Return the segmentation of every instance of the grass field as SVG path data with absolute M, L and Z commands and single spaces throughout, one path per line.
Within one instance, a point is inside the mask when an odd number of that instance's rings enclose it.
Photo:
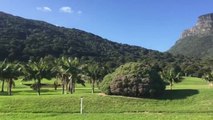
M 184 81 L 178 84 L 175 84 L 173 90 L 166 90 L 164 94 L 161 98 L 156 99 L 134 98 L 118 96 L 104 96 L 98 95 L 99 91 L 96 89 L 97 93 L 93 94 L 89 93 L 91 92 L 90 86 L 88 83 L 86 87 L 82 87 L 78 85 L 74 94 L 61 95 L 61 88 L 56 91 L 52 88 L 42 88 L 41 96 L 37 96 L 36 92 L 32 90 L 28 87 L 23 85 L 18 80 L 16 83 L 16 88 L 13 89 L 13 96 L 8 96 L 4 94 L 0 93 L 0 120 L 30 120 L 28 119 L 36 120 L 59 120 L 57 119 L 70 120 L 72 119 L 77 120 L 144 120 L 157 120 L 202 120 L 209 120 L 213 119 L 213 88 L 208 86 L 208 84 L 203 80 L 196 78 L 189 77 L 184 79 Z M 83 114 L 80 114 L 80 98 L 83 97 Z

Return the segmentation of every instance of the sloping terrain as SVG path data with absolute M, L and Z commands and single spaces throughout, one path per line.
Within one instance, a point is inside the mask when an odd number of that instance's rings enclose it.
M 206 36 L 191 36 L 180 39 L 169 51 L 170 52 L 173 54 L 179 54 L 191 57 L 200 58 L 213 58 L 213 35 L 208 35 Z
M 73 57 L 77 57 L 83 60 L 87 60 L 99 62 L 105 62 L 124 63 L 130 61 L 135 61 L 143 59 L 168 59 L 168 54 L 164 54 L 157 51 L 155 51 L 136 46 L 132 46 L 124 44 L 121 44 L 104 39 L 96 35 L 80 30 L 76 29 L 72 29 L 61 27 L 55 26 L 51 24 L 45 22 L 33 20 L 26 19 L 8 14 L 0 12 L 0 51 L 1 57 L 0 55 L 0 60 L 7 58 L 13 60 L 25 61 L 31 58 L 36 58 L 43 57 L 49 55 L 56 57 L 60 56 L 65 55 Z
M 176 43 L 169 51 L 171 53 L 176 55 L 178 54 L 187 56 L 191 57 L 200 58 L 205 58 L 213 59 L 213 13 L 211 13 L 209 14 L 201 15 L 198 19 L 196 25 L 191 28 L 186 30 L 183 32 L 181 37 Z

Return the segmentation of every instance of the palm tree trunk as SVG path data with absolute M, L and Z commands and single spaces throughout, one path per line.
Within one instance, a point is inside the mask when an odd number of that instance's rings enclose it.
M 55 82 L 54 83 L 54 89 L 56 92 L 58 84 Z
M 8 95 L 12 95 L 12 90 L 11 92 L 12 86 L 12 79 L 9 79 L 8 84 Z
M 170 84 L 170 90 L 172 90 L 173 83 L 171 81 Z
M 62 94 L 66 94 L 64 92 L 65 86 L 64 88 L 64 84 L 62 84 Z
M 63 74 L 61 78 L 62 84 L 62 94 L 65 94 L 65 78 Z
M 69 86 L 68 76 L 65 76 L 64 82 L 65 88 L 66 93 L 64 94 L 68 94 L 69 92 L 70 84 Z
M 64 85 L 64 81 L 62 84 L 62 94 L 66 94 L 64 92 L 65 86 Z
M 73 83 L 72 78 L 69 83 L 69 90 L 72 95 L 73 93 L 73 85 L 72 81 Z
M 72 83 L 73 89 L 72 87 L 73 94 L 75 91 L 75 83 Z
M 40 89 L 41 81 L 42 80 L 38 79 L 37 84 L 37 93 L 39 97 L 40 95 Z
M 94 92 L 95 84 L 95 80 L 92 80 L 92 95 Z
M 1 92 L 4 92 L 4 86 L 5 80 L 3 78 L 2 83 L 2 87 Z

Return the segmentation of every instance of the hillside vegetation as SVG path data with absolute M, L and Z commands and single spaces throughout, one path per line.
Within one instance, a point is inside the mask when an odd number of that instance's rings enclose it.
M 136 46 L 132 46 L 124 44 L 116 43 L 100 37 L 91 33 L 76 29 L 72 29 L 61 27 L 55 26 L 51 24 L 41 21 L 32 20 L 26 19 L 8 14 L 0 12 L 0 48 L 0 60 L 4 60 L 6 58 L 13 60 L 26 61 L 30 59 L 36 59 L 50 55 L 54 57 L 64 56 L 77 57 L 84 61 L 94 62 L 95 61 L 101 63 L 107 63 L 115 66 L 115 65 L 119 64 L 120 65 L 126 62 L 135 61 L 143 59 L 173 59 L 170 55 L 151 50 Z
M 171 53 L 176 55 L 179 54 L 196 58 L 213 59 L 213 35 L 207 35 L 205 36 L 189 36 L 179 40 L 177 42 L 169 51 Z
M 167 65 L 178 64 L 184 72 L 186 71 L 188 76 L 189 75 L 197 76 L 201 77 L 204 71 L 208 70 L 212 63 L 203 64 L 198 60 L 193 59 L 181 56 L 180 55 L 176 56 L 172 55 L 169 53 L 164 53 L 135 46 L 131 46 L 126 44 L 122 44 L 110 41 L 99 36 L 81 30 L 68 28 L 60 27 L 41 21 L 27 19 L 0 12 L 0 55 L 0 61 L 7 59 L 10 61 L 19 61 L 25 63 L 29 60 L 38 61 L 40 58 L 45 57 L 50 61 L 63 56 L 73 57 L 71 58 L 77 57 L 82 63 L 91 64 L 99 64 L 100 66 L 109 67 L 111 72 L 117 67 L 126 63 L 129 62 L 143 61 L 159 65 L 163 70 Z
M 173 55 L 169 53 L 164 53 L 139 47 L 113 42 L 88 32 L 76 29 L 71 29 L 57 26 L 41 21 L 31 20 L 0 12 L 0 80 L 1 84 L 0 101 L 0 116 L 5 120 L 9 120 L 14 119 L 18 120 L 29 119 L 50 120 L 62 118 L 66 120 L 75 119 L 117 119 L 171 119 L 178 120 L 185 119 L 206 120 L 213 119 L 213 97 L 212 88 L 203 79 L 191 77 L 185 77 L 182 83 L 176 84 L 176 79 L 179 79 L 179 75 L 202 77 L 210 83 L 213 81 L 212 76 L 213 60 L 204 61 L 197 59 L 193 59 L 179 55 Z M 96 83 L 98 87 L 104 86 L 111 96 L 101 93 L 99 89 L 95 87 Z M 83 98 L 83 115 L 80 114 L 80 98 Z M 165 80 L 170 84 L 171 89 L 166 88 Z M 198 48 L 198 52 L 206 50 Z M 211 43 L 211 38 L 205 37 Z M 200 40 L 196 47 L 202 43 Z M 210 47 L 205 45 L 203 42 L 203 47 Z M 136 97 L 146 97 L 144 98 L 134 98 Z M 115 70 L 119 65 L 120 67 Z M 152 99 L 146 98 L 151 97 Z
M 183 55 L 196 58 L 203 59 L 213 59 L 213 13 L 210 13 L 206 14 L 199 16 L 197 21 L 195 25 L 191 28 L 185 30 L 182 34 L 181 39 L 179 39 L 176 43 L 169 51 L 171 53 L 176 55 L 177 54 Z

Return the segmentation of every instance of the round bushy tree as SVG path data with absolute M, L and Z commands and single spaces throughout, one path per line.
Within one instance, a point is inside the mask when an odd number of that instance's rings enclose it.
M 100 87 L 102 91 L 103 92 L 110 95 L 118 95 L 136 97 L 154 97 L 162 93 L 165 89 L 165 84 L 158 73 L 154 66 L 141 63 L 133 62 L 132 62 L 121 66 L 116 69 L 115 72 L 111 73 L 104 77 L 104 79 L 101 84 Z

